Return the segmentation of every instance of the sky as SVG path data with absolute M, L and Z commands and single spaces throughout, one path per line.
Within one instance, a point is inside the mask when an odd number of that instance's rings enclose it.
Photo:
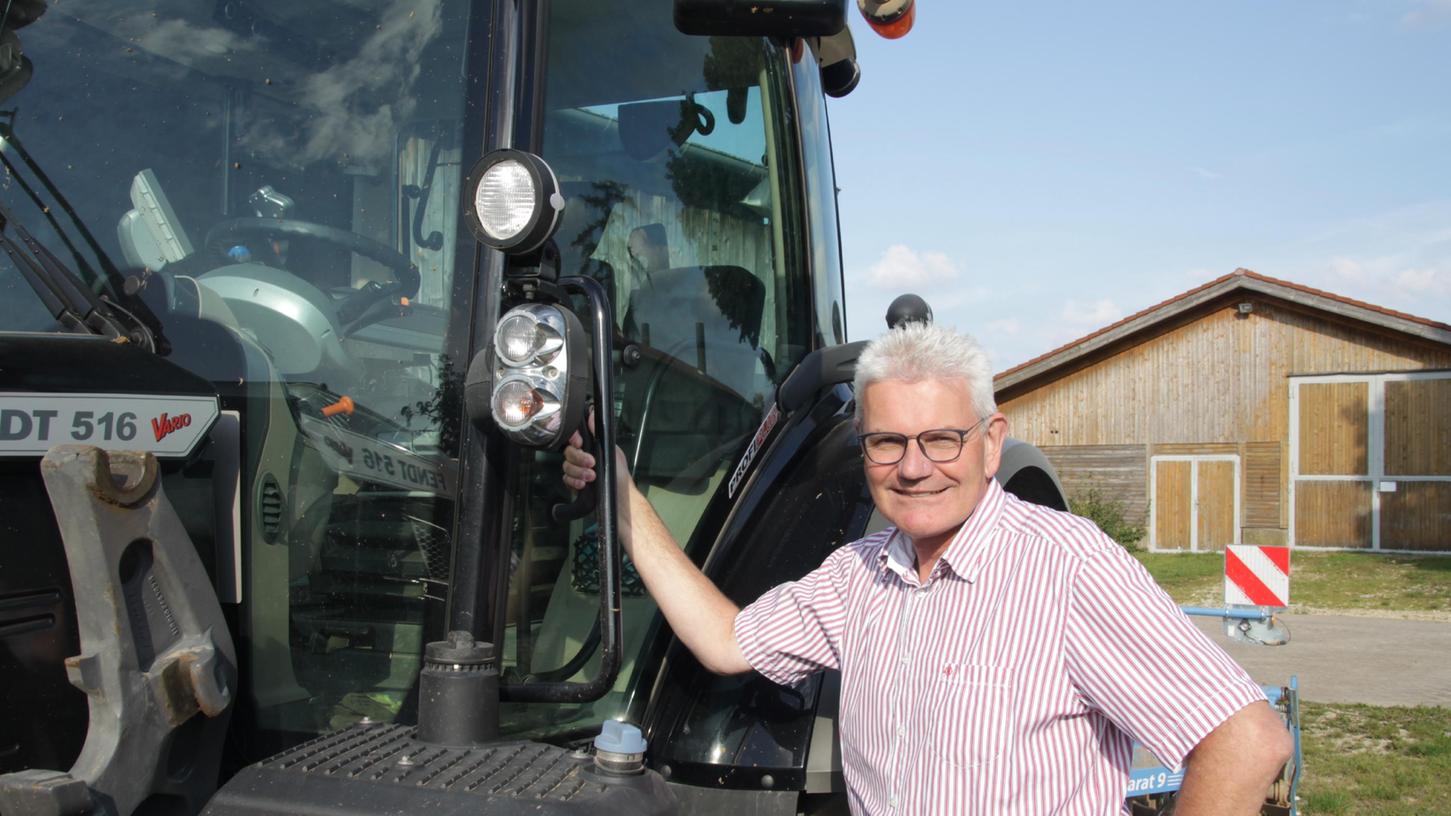
M 899 41 L 879 38 L 849 9 L 862 79 L 850 96 L 829 103 L 841 222 L 849 339 L 866 339 L 882 331 L 889 301 L 907 290 L 926 297 L 938 321 L 978 336 L 999 372 L 1239 268 L 1451 324 L 1451 0 L 1276 0 L 1037 2 L 918 0 L 916 26 Z

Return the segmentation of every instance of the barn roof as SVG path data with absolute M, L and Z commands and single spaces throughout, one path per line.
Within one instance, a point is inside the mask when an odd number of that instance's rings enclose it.
M 1065 366 L 1084 361 L 1108 347 L 1141 335 L 1150 334 L 1161 325 L 1241 292 L 1254 293 L 1451 346 L 1451 325 L 1396 311 L 1240 268 L 1233 272 L 1145 309 L 996 375 L 993 388 L 1000 392 Z

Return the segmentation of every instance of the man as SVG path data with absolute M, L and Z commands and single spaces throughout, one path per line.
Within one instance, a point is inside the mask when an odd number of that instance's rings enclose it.
M 941 327 L 917 323 L 890 331 L 863 351 L 856 371 L 857 418 L 867 480 L 878 509 L 895 527 L 838 549 L 805 578 L 776 587 L 740 611 L 684 556 L 633 482 L 620 478 L 620 533 L 642 578 L 676 633 L 707 669 L 724 675 L 756 670 L 777 683 L 792 684 L 823 668 L 842 672 L 841 753 L 853 813 L 1110 814 L 1121 812 L 1134 738 L 1171 766 L 1188 763 L 1177 816 L 1258 813 L 1265 791 L 1293 750 L 1288 733 L 1248 676 L 1190 624 L 1136 561 L 1088 520 L 1018 501 L 994 482 L 1008 423 L 995 407 L 986 357 L 973 340 Z M 565 483 L 577 489 L 593 479 L 593 457 L 573 445 L 566 450 Z

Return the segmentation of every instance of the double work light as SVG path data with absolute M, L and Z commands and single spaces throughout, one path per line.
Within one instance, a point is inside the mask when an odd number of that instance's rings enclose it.
M 514 441 L 533 447 L 557 447 L 577 428 L 582 416 L 585 390 L 588 386 L 587 353 L 582 326 L 573 312 L 554 304 L 531 303 L 516 307 L 505 314 L 496 327 L 493 346 L 494 372 L 490 411 L 495 423 Z
M 495 327 L 492 348 L 480 354 L 471 366 L 465 388 L 471 414 L 482 420 L 481 399 L 487 394 L 489 415 L 500 430 L 515 443 L 538 448 L 558 448 L 581 423 L 589 380 L 588 346 L 581 323 L 572 311 L 558 303 L 533 301 L 506 311 Z M 543 245 L 555 230 L 564 204 L 554 173 L 542 159 L 528 152 L 504 149 L 491 152 L 482 159 L 469 175 L 465 205 L 466 221 L 484 244 L 514 257 L 526 256 Z M 519 268 L 511 265 L 505 277 L 528 278 L 539 273 L 525 261 Z

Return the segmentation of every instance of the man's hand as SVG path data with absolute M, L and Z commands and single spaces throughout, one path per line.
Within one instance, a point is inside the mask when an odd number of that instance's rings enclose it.
M 708 670 L 721 674 L 736 674 L 752 670 L 736 642 L 733 626 L 738 607 L 722 594 L 682 551 L 631 477 L 623 453 L 616 447 L 616 518 L 619 535 L 645 585 L 679 638 Z M 583 449 L 580 433 L 575 433 L 564 450 L 563 481 L 570 489 L 579 490 L 596 480 L 595 457 Z M 592 431 L 594 426 L 592 412 L 589 419 Z
M 1293 753 L 1293 741 L 1281 718 L 1263 701 L 1245 707 L 1224 721 L 1200 742 L 1189 755 L 1183 784 L 1175 805 L 1175 816 L 1249 816 L 1259 814 L 1269 787 Z
M 582 435 L 577 431 L 571 435 L 564 450 L 563 483 L 574 491 L 581 491 L 598 478 L 594 454 L 583 449 Z M 617 530 L 628 552 L 631 545 L 630 504 L 629 498 L 634 484 L 623 452 L 615 446 L 616 518 Z M 587 418 L 591 432 L 595 429 L 593 408 Z
M 597 479 L 595 468 L 596 462 L 593 454 L 584 450 L 582 435 L 576 430 L 569 439 L 563 452 L 565 457 L 563 482 L 570 488 L 577 491 L 582 490 Z M 627 461 L 622 451 L 616 445 L 615 452 L 617 481 L 623 482 L 631 479 Z M 591 433 L 595 431 L 594 409 L 590 409 L 587 420 Z
M 577 430 L 570 437 L 564 450 L 563 481 L 571 489 L 577 491 L 583 490 L 598 477 L 594 469 L 595 461 L 593 455 L 584 451 L 581 434 Z

